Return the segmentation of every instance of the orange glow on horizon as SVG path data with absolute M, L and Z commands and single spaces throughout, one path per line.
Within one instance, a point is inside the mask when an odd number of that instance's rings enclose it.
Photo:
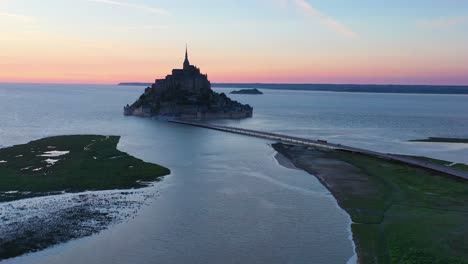
M 211 82 L 216 83 L 330 83 L 363 84 L 423 84 L 468 85 L 467 68 L 449 58 L 432 58 L 429 64 L 427 58 L 386 56 L 374 57 L 344 56 L 340 54 L 326 55 L 315 53 L 305 56 L 298 55 L 290 56 L 280 53 L 275 56 L 268 56 L 268 54 L 247 54 L 240 49 L 227 55 L 220 51 L 212 51 L 203 49 L 203 52 L 190 52 L 190 62 L 201 68 L 202 73 L 207 73 Z M 147 45 L 137 46 L 124 43 L 116 46 L 110 44 L 78 43 L 76 47 L 56 50 L 46 42 L 32 45 L 27 43 L 15 47 L 11 45 L 7 55 L 0 63 L 0 82 L 53 83 L 112 84 L 122 82 L 152 82 L 156 79 L 163 78 L 174 68 L 181 68 L 183 59 L 183 52 L 176 48 L 160 47 L 166 53 L 155 54 L 151 56 L 145 55 L 154 53 L 154 48 Z M 106 49 L 107 44 L 112 47 Z

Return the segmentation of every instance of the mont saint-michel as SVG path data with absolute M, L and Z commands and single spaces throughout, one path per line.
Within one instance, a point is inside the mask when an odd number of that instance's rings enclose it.
M 142 95 L 131 105 L 124 106 L 124 114 L 144 117 L 159 116 L 175 117 L 193 119 L 238 119 L 252 117 L 253 109 L 250 105 L 240 103 L 236 101 L 232 100 L 223 93 L 219 94 L 213 91 L 207 74 L 202 74 L 199 68 L 190 64 L 187 50 L 186 48 L 185 57 L 182 69 L 173 69 L 171 75 L 167 75 L 164 79 L 157 79 L 151 87 L 147 87 Z

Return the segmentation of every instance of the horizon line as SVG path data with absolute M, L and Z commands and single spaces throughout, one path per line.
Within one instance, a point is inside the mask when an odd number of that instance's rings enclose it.
M 372 86 L 420 86 L 443 87 L 464 87 L 468 88 L 468 84 L 415 84 L 393 83 L 289 83 L 277 82 L 279 83 L 269 82 L 211 82 L 212 84 L 217 85 L 227 85 L 232 84 L 237 85 L 250 85 L 248 84 L 257 85 L 344 85 L 348 85 L 353 86 L 357 85 Z M 98 85 L 107 86 L 123 84 L 130 83 L 151 84 L 154 82 L 148 82 L 128 81 L 115 83 L 83 82 L 84 83 L 76 82 L 18 82 L 0 81 L 0 84 L 24 84 L 63 85 Z

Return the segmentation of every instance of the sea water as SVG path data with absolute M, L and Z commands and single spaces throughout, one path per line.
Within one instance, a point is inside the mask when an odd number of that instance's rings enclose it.
M 84 134 L 121 135 L 119 149 L 144 160 L 169 167 L 173 173 L 154 187 L 157 197 L 130 219 L 93 236 L 72 241 L 40 252 L 9 260 L 4 263 L 265 263 L 347 263 L 354 255 L 349 229 L 350 220 L 326 189 L 311 175 L 299 170 L 284 168 L 277 163 L 270 141 L 147 119 L 122 116 L 123 106 L 137 98 L 142 91 L 142 87 L 131 87 L 95 85 L 60 85 L 0 84 L 0 146 L 10 146 L 53 135 Z M 434 136 L 468 137 L 468 96 L 340 93 L 265 90 L 263 95 L 234 95 L 234 99 L 252 105 L 254 109 L 254 118 L 236 121 L 213 121 L 222 124 L 320 139 L 381 151 L 423 155 L 460 162 L 468 162 L 468 148 L 467 144 L 411 143 L 406 140 Z M 220 92 L 229 92 L 229 89 L 215 89 Z

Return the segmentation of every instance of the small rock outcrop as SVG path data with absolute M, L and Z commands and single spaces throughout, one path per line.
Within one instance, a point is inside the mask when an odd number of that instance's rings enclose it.
M 259 90 L 255 88 L 253 89 L 244 89 L 233 91 L 229 94 L 239 94 L 256 95 L 261 95 L 264 93 Z

